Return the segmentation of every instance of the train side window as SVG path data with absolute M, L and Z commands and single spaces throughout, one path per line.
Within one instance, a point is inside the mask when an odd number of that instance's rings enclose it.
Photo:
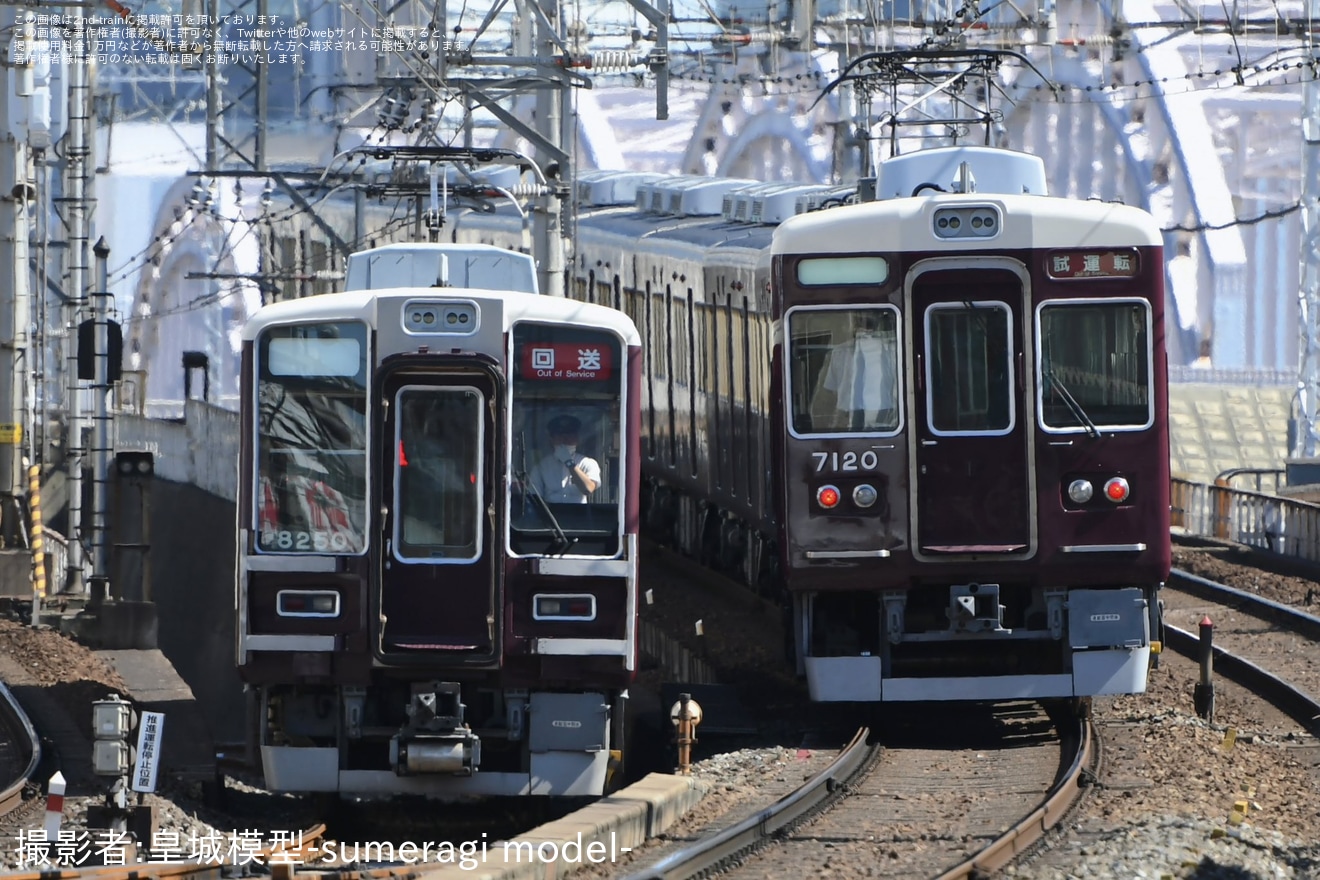
M 1000 302 L 938 303 L 926 311 L 926 397 L 929 427 L 937 435 L 969 434 L 994 435 L 1010 433 L 1015 421 L 1013 382 L 1011 313 L 1007 304 Z
M 892 306 L 876 306 L 863 308 L 805 307 L 791 309 L 787 316 L 790 351 L 787 360 L 791 413 L 790 431 L 795 435 L 894 433 L 901 423 L 899 369 L 900 347 L 898 329 L 898 310 Z
M 708 393 L 714 390 L 711 346 L 715 345 L 712 340 L 714 320 L 711 306 L 701 302 L 698 306 L 698 312 L 696 320 L 698 343 L 694 348 L 700 355 L 700 363 L 698 373 L 700 390 L 704 393 Z
M 663 379 L 667 377 L 667 363 L 669 355 L 668 312 L 666 304 L 665 294 L 656 293 L 652 295 L 651 309 L 648 315 L 652 330 L 652 344 L 655 355 L 651 360 L 652 378 Z M 665 289 L 667 294 L 670 285 L 666 284 Z
M 686 331 L 687 345 L 683 347 L 687 350 L 688 409 L 687 430 L 689 448 L 688 452 L 692 476 L 696 476 L 698 472 L 697 457 L 697 432 L 696 399 L 699 377 L 697 365 L 698 359 L 694 353 L 696 349 L 696 317 L 692 288 L 688 288 L 686 301 Z
M 670 325 L 674 331 L 673 335 L 678 338 L 684 340 L 684 344 L 673 346 L 674 361 L 673 368 L 675 383 L 685 387 L 689 384 L 688 364 L 690 357 L 689 340 L 687 330 L 687 326 L 684 316 L 684 300 L 676 297 L 672 302 Z
M 1046 430 L 1065 433 L 1089 430 L 1089 425 L 1116 430 L 1141 430 L 1153 425 L 1151 358 L 1150 308 L 1147 301 L 1129 298 L 1106 300 L 1091 299 L 1055 300 L 1043 303 L 1038 310 L 1038 397 L 1041 426 Z
M 732 331 L 730 325 L 730 316 L 726 301 L 724 306 L 714 305 L 716 328 L 712 338 L 713 358 L 718 365 L 716 369 L 716 390 L 721 398 L 727 398 L 731 393 L 731 368 L 728 362 L 729 356 L 728 351 L 732 343 Z M 721 354 L 726 363 L 718 364 Z
M 746 311 L 734 307 L 733 297 L 731 295 L 726 305 L 729 312 L 730 328 L 729 364 L 731 384 L 730 394 L 733 401 L 740 404 L 745 402 L 745 384 L 744 379 L 747 367 L 745 346 L 746 338 Z

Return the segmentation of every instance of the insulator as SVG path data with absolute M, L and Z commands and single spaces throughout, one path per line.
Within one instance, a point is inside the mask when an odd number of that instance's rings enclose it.
M 729 32 L 715 35 L 711 38 L 711 42 L 716 45 L 725 45 L 742 46 L 754 44 L 778 44 L 781 40 L 781 35 L 775 32 L 767 30 L 757 30 L 744 32 Z
M 591 64 L 592 69 L 598 73 L 623 72 L 645 63 L 645 58 L 623 50 L 606 50 L 590 54 Z
M 549 187 L 538 184 L 520 184 L 505 188 L 509 194 L 516 198 L 529 198 L 545 196 L 553 193 L 553 189 Z
M 1080 48 L 1089 46 L 1096 47 L 1104 47 L 1116 45 L 1117 40 L 1111 35 L 1097 34 L 1081 38 L 1064 38 L 1055 40 L 1053 45 L 1069 48 Z

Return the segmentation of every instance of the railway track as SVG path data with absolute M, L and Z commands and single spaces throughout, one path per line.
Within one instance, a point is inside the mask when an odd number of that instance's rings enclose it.
M 35 781 L 33 777 L 41 760 L 41 748 L 39 738 L 32 724 L 8 687 L 0 683 L 0 728 L 3 732 L 3 737 L 0 741 L 0 784 L 5 785 L 0 791 L 0 818 L 11 814 L 24 803 L 24 791 Z
M 1320 670 L 1314 662 L 1315 647 L 1320 641 L 1320 618 L 1294 607 L 1267 599 L 1175 569 L 1163 593 L 1168 646 L 1193 659 L 1200 655 L 1199 622 L 1206 617 L 1214 624 L 1214 669 L 1267 699 L 1313 734 L 1320 734 Z
M 961 878 L 999 869 L 1041 838 L 1077 799 L 1094 756 L 1089 722 L 1062 712 L 1050 717 L 1040 706 L 1025 703 L 972 709 L 949 717 L 951 734 L 935 744 L 919 724 L 881 735 L 882 743 L 867 743 L 867 730 L 861 730 L 834 762 L 790 794 L 738 824 L 696 842 L 630 875 L 628 880 L 683 880 L 720 870 L 730 877 L 792 876 L 820 867 L 866 866 L 872 876 Z

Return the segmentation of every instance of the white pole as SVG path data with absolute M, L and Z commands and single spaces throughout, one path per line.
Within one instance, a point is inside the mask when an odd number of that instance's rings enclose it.
M 47 842 L 53 842 L 58 840 L 61 824 L 66 782 L 62 772 L 57 771 L 49 781 L 44 826 Z

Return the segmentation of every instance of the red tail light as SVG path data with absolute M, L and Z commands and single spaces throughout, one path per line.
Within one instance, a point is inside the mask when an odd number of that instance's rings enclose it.
M 1115 477 L 1107 481 L 1104 488 L 1104 494 L 1111 502 L 1120 503 L 1124 501 L 1129 497 L 1130 489 L 1128 482 L 1123 477 Z
M 831 485 L 827 485 L 820 488 L 817 493 L 817 502 L 822 508 L 829 509 L 833 509 L 839 504 L 840 498 L 840 494 L 838 489 Z

